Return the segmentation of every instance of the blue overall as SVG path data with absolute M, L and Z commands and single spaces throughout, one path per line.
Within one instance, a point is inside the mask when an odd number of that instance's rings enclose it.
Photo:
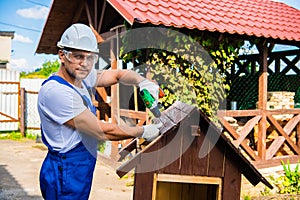
M 40 187 L 42 194 L 43 198 L 47 200 L 57 200 L 55 199 L 64 200 L 85 200 L 89 198 L 92 183 L 94 168 L 95 168 L 96 160 L 95 156 L 91 154 L 81 141 L 76 147 L 69 151 L 65 153 L 60 153 L 54 150 L 48 143 L 45 138 L 42 129 L 42 137 L 43 141 L 48 147 L 48 152 L 46 157 L 42 165 L 40 173 Z M 82 98 L 86 106 L 95 114 L 96 109 L 87 97 L 80 94 L 75 88 L 62 78 L 58 76 L 52 76 L 42 83 L 44 84 L 50 80 L 55 80 L 62 84 L 66 85 L 70 87 L 76 91 Z

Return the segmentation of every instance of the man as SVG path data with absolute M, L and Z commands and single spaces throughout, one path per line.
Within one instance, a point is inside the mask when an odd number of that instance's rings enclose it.
M 95 115 L 95 109 L 92 103 L 90 93 L 90 88 L 97 86 L 108 86 L 119 83 L 138 86 L 142 89 L 147 89 L 157 100 L 158 94 L 158 86 L 131 70 L 114 70 L 96 71 L 93 67 L 98 59 L 98 45 L 95 36 L 92 31 L 88 26 L 81 24 L 72 24 L 63 34 L 60 41 L 56 44 L 59 48 L 58 53 L 61 65 L 57 73 L 49 77 L 43 84 L 40 90 L 38 100 L 38 109 L 40 116 L 43 142 L 48 146 L 48 153 L 43 163 L 40 173 L 40 185 L 43 198 L 52 200 L 57 199 L 88 199 L 91 187 L 97 152 L 97 140 L 120 140 L 138 137 L 144 138 L 148 141 L 155 139 L 158 135 L 161 124 L 152 124 L 141 127 L 134 127 L 103 122 L 97 119 Z

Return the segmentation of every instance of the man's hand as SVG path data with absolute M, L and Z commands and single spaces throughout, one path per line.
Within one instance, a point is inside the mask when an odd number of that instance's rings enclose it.
M 148 90 L 150 94 L 154 97 L 156 101 L 158 101 L 159 87 L 158 85 L 151 81 L 147 79 L 144 79 L 144 80 L 140 82 L 138 86 L 140 87 L 140 91 L 142 91 L 144 89 Z
M 150 142 L 154 140 L 159 134 L 159 128 L 161 128 L 163 124 L 161 122 L 157 124 L 152 124 L 143 126 L 144 130 L 143 134 L 142 134 L 141 138 L 144 138 L 146 141 Z

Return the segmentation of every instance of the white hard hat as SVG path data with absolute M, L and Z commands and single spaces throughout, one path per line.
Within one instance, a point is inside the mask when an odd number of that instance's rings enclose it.
M 87 51 L 98 53 L 99 52 L 96 38 L 90 27 L 84 24 L 77 23 L 72 25 L 67 29 L 66 29 L 57 45 L 60 49 L 65 47 L 70 48 Z

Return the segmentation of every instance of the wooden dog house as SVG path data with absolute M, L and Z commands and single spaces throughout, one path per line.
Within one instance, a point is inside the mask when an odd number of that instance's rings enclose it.
M 207 118 L 202 112 L 195 108 L 181 102 L 177 102 L 163 112 L 160 118 L 164 125 L 160 131 L 161 135 L 117 169 L 117 174 L 121 177 L 128 173 L 131 169 L 135 168 L 134 193 L 134 200 L 165 200 L 198 199 L 210 200 L 221 199 L 236 200 L 240 199 L 241 179 L 242 173 L 254 186 L 260 182 L 272 189 L 272 186 L 256 169 L 245 157 L 242 152 L 231 143 L 216 125 Z

